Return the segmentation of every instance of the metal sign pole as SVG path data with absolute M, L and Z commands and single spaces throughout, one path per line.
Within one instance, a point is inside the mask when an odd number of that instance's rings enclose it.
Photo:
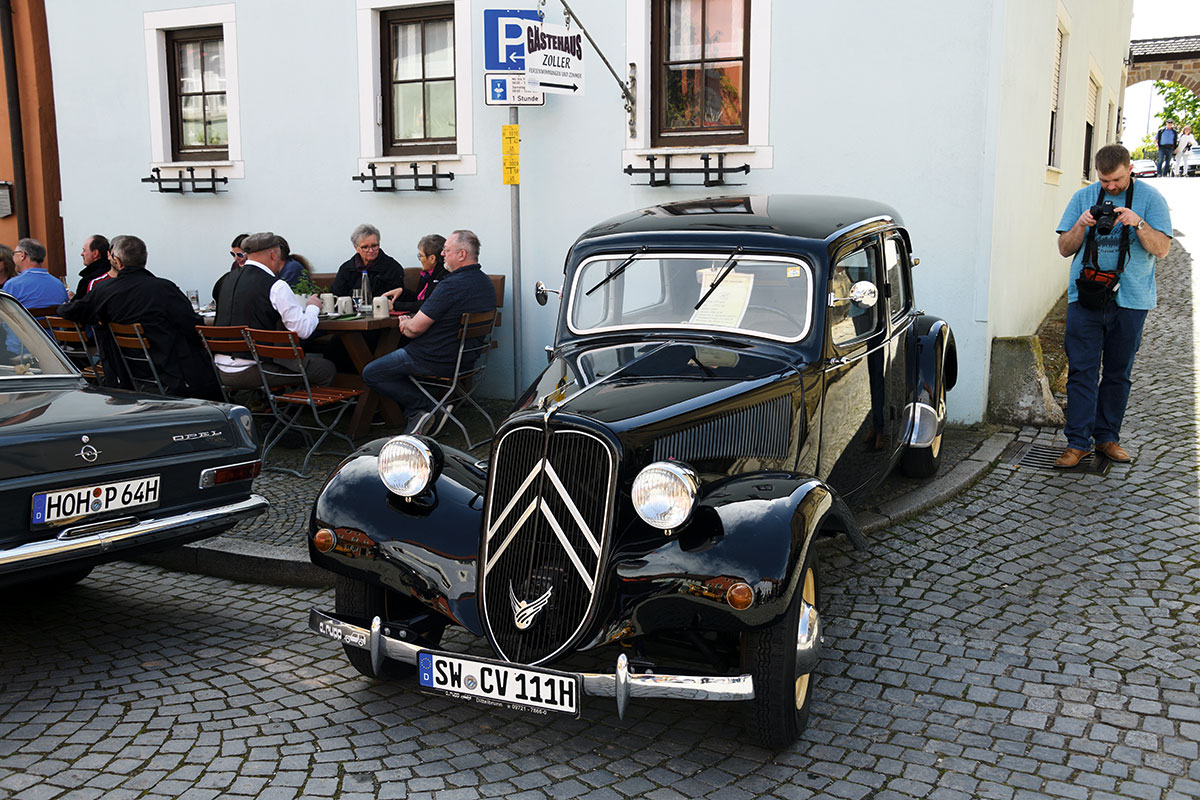
M 520 199 L 520 180 L 510 186 L 512 266 L 512 306 L 514 353 L 514 397 L 518 396 L 524 385 L 523 361 L 522 357 L 521 268 Z M 509 124 L 519 126 L 519 109 L 515 105 L 509 107 Z

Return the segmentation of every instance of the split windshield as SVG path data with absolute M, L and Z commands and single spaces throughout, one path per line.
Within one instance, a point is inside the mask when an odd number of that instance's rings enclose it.
M 646 255 L 626 252 L 595 257 L 584 262 L 575 274 L 568 314 L 569 326 L 575 334 L 625 329 L 666 330 L 670 329 L 736 332 L 790 342 L 798 341 L 808 334 L 811 318 L 812 270 L 806 262 L 793 258 L 723 253 Z

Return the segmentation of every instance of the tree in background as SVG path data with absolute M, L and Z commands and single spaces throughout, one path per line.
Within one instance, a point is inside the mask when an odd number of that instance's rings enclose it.
M 1131 160 L 1137 160 L 1142 159 L 1155 160 L 1157 156 L 1157 146 L 1155 142 L 1153 134 L 1147 133 L 1143 138 L 1141 146 L 1131 152 Z
M 1154 86 L 1157 94 L 1163 101 L 1163 109 L 1156 115 L 1160 121 L 1160 128 L 1168 120 L 1173 121 L 1180 131 L 1184 125 L 1191 125 L 1194 132 L 1200 125 L 1200 98 L 1187 87 L 1173 82 L 1155 81 Z

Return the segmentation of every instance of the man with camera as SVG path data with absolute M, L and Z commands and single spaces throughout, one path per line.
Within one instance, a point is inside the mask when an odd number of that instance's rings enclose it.
M 1060 255 L 1073 258 L 1069 280 L 1065 348 L 1069 363 L 1065 433 L 1068 445 L 1054 466 L 1072 468 L 1093 448 L 1115 462 L 1130 462 L 1131 456 L 1119 445 L 1119 434 L 1131 386 L 1130 376 L 1147 311 L 1156 306 L 1155 264 L 1169 252 L 1172 229 L 1167 203 L 1157 189 L 1133 178 L 1129 152 L 1119 144 L 1110 144 L 1097 151 L 1094 164 L 1101 180 L 1075 192 L 1058 227 Z

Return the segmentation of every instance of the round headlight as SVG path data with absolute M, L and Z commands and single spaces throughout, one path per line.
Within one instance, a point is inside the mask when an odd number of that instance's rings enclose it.
M 404 497 L 413 497 L 424 491 L 436 477 L 439 459 L 433 448 L 425 440 L 412 436 L 404 435 L 392 439 L 383 446 L 378 456 L 378 473 L 381 480 L 391 492 Z
M 648 524 L 659 529 L 668 530 L 679 528 L 690 518 L 699 486 L 699 480 L 695 472 L 686 466 L 671 462 L 656 462 L 643 469 L 634 480 L 631 493 L 634 507 L 638 515 Z

